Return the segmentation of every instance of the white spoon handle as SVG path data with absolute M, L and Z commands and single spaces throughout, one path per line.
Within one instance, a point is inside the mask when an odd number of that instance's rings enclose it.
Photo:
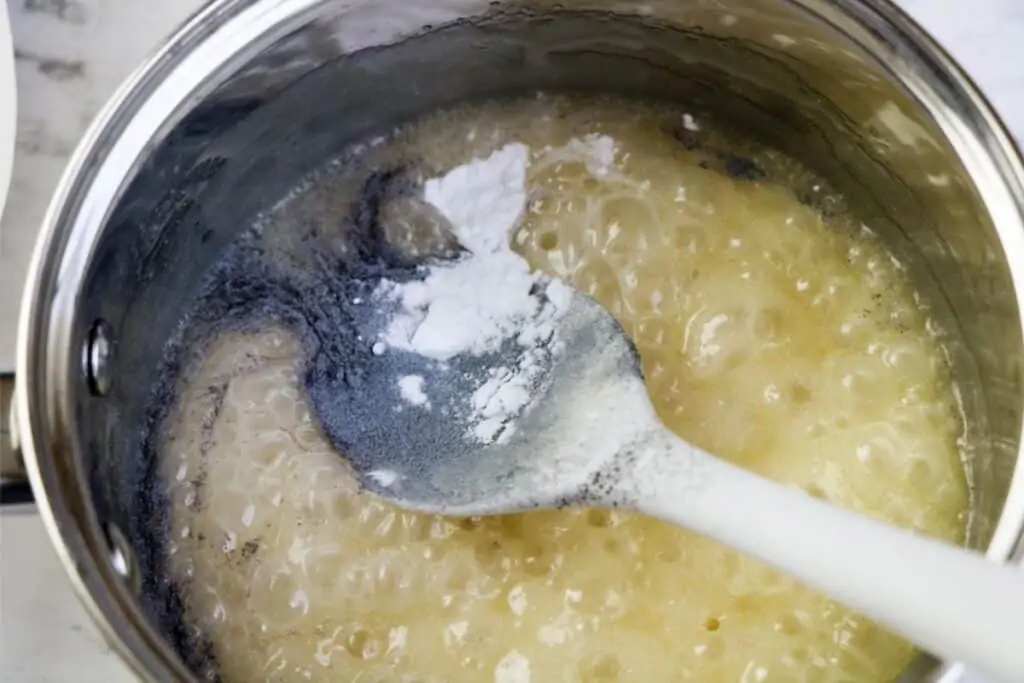
M 620 490 L 638 511 L 687 527 L 773 565 L 858 610 L 940 658 L 960 661 L 997 682 L 1018 683 L 1024 680 L 1024 570 L 988 562 L 981 555 L 839 509 L 795 489 L 778 485 L 691 447 L 666 431 L 651 440 L 628 481 L 621 481 Z

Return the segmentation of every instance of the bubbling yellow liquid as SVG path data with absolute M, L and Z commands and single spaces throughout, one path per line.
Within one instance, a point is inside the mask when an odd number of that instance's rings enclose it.
M 209 637 L 224 681 L 480 682 L 517 683 L 890 681 L 910 662 L 912 647 L 834 601 L 753 560 L 677 527 L 617 510 L 567 510 L 463 520 L 409 513 L 360 491 L 321 433 L 300 388 L 301 360 L 297 342 L 280 329 L 216 339 L 182 391 L 179 408 L 168 422 L 162 465 L 173 506 L 171 566 L 181 581 L 189 618 Z M 680 145 L 667 131 L 680 113 L 642 105 L 550 99 L 469 109 L 437 116 L 409 129 L 384 154 L 406 155 L 440 171 L 517 140 L 531 145 L 530 204 L 513 244 L 534 267 L 564 278 L 595 297 L 618 317 L 639 348 L 650 394 L 664 423 L 686 439 L 772 479 L 793 484 L 839 505 L 944 539 L 961 541 L 968 499 L 949 371 L 926 316 L 898 263 L 865 227 L 839 216 L 826 223 L 787 189 L 803 172 L 771 152 L 753 157 L 770 180 L 742 180 L 718 171 L 701 150 Z M 615 139 L 615 161 L 608 169 L 589 169 L 573 141 L 595 132 Z M 703 124 L 701 137 L 721 140 Z

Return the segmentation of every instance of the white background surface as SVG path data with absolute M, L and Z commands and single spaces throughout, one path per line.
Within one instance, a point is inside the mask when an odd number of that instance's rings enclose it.
M 12 370 L 15 319 L 25 270 L 38 225 L 66 159 L 92 116 L 121 80 L 178 23 L 199 6 L 203 0 L 0 0 L 8 3 L 17 54 L 18 104 L 18 133 L 14 176 L 0 230 L 0 372 Z M 5 509 L 0 515 L 0 683 L 123 683 L 134 679 L 105 646 L 72 593 L 33 509 Z M 1024 141 L 1024 0 L 904 0 L 900 3 L 945 45 L 987 93 L 1018 139 Z
M 0 214 L 4 203 L 13 165 L 14 136 L 16 113 L 16 96 L 13 47 L 6 4 L 0 2 Z

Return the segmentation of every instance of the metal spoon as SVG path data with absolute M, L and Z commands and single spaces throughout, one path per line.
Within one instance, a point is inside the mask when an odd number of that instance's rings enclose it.
M 524 349 L 511 342 L 492 354 L 456 356 L 440 363 L 411 352 L 390 350 L 381 354 L 367 349 L 347 373 L 311 369 L 306 385 L 321 425 L 367 489 L 404 507 L 420 511 L 462 516 L 502 514 L 540 508 L 580 506 L 630 509 L 686 527 L 763 560 L 859 610 L 937 656 L 961 661 L 999 681 L 1024 681 L 1024 572 L 988 562 L 978 554 L 856 515 L 722 461 L 677 437 L 660 423 L 648 399 L 634 345 L 612 316 L 592 299 L 572 289 L 567 312 L 554 323 L 560 346 L 540 344 L 540 370 L 534 376 L 532 402 L 497 430 L 501 437 L 488 444 L 467 434 L 466 411 L 459 408 L 496 367 L 515 367 Z M 368 305 L 354 309 L 353 323 L 368 347 L 389 321 L 389 311 Z M 402 401 L 400 384 L 410 377 L 426 392 L 419 403 Z

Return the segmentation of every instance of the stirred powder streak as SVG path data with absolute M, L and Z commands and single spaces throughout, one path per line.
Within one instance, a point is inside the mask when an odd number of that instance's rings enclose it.
M 177 406 L 182 380 L 193 372 L 204 351 L 216 339 L 233 331 L 252 331 L 273 323 L 283 324 L 298 336 L 305 360 L 304 386 L 324 385 L 359 388 L 371 350 L 355 333 L 353 322 L 366 312 L 355 302 L 366 302 L 382 279 L 400 283 L 416 276 L 416 267 L 405 259 L 384 239 L 377 218 L 383 196 L 397 181 L 399 170 L 371 173 L 348 214 L 335 217 L 347 238 L 345 254 L 312 231 L 285 250 L 268 249 L 261 241 L 261 228 L 245 230 L 208 275 L 203 291 L 166 347 L 159 380 L 153 390 L 140 440 L 140 456 L 136 475 L 139 511 L 131 520 L 131 535 L 137 542 L 144 604 L 192 671 L 206 680 L 219 680 L 218 666 L 211 641 L 189 623 L 180 588 L 181 577 L 168 576 L 167 544 L 170 508 L 158 470 L 166 421 Z M 208 425 L 216 421 L 227 383 L 211 389 Z M 205 476 L 201 472 L 191 476 L 201 486 Z

